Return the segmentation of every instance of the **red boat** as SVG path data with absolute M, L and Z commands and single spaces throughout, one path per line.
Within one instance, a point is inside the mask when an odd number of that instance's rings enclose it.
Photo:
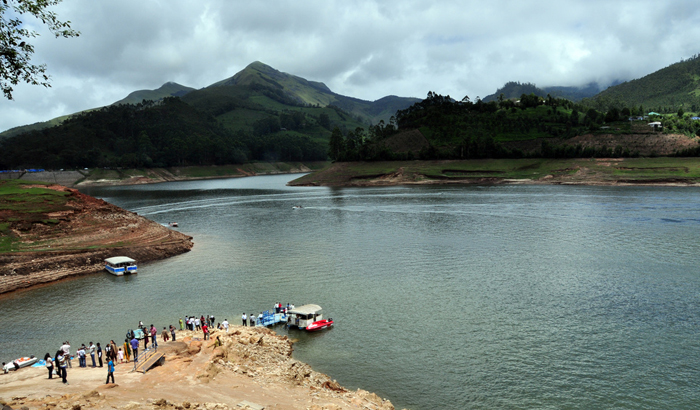
M 316 321 L 306 327 L 307 332 L 308 331 L 314 331 L 321 330 L 323 329 L 332 327 L 334 323 L 332 319 L 325 319 L 323 320 Z

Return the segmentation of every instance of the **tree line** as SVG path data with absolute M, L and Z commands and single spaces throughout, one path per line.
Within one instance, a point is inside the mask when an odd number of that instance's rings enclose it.
M 213 116 L 198 111 L 176 97 L 169 97 L 159 102 L 145 101 L 139 104 L 110 106 L 76 115 L 68 119 L 61 125 L 5 139 L 0 144 L 3 154 L 0 160 L 0 169 L 8 169 L 40 167 L 50 169 L 88 167 L 159 167 L 195 165 L 233 164 L 259 160 L 294 161 L 326 160 L 326 144 L 296 133 L 233 132 L 220 125 Z M 284 122 L 292 129 L 302 126 L 303 120 L 292 114 L 280 116 Z

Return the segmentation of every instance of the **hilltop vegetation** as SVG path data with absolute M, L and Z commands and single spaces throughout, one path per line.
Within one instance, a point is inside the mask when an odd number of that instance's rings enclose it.
M 391 96 L 372 102 L 341 96 L 330 91 L 325 85 L 280 72 L 257 61 L 234 76 L 204 89 L 194 90 L 172 83 L 151 92 L 138 92 L 117 104 L 76 114 L 65 119 L 60 125 L 46 128 L 39 127 L 3 140 L 0 169 L 15 168 L 154 167 L 245 163 L 251 161 L 315 161 L 327 159 L 327 148 L 332 129 L 336 127 L 344 131 L 365 127 L 373 121 L 419 100 Z M 158 101 L 144 100 L 137 104 L 129 103 L 135 98 L 146 96 Z M 181 98 L 168 96 L 180 93 Z
M 621 109 L 625 106 L 643 106 L 648 111 L 663 113 L 674 113 L 679 110 L 698 112 L 700 108 L 700 55 L 696 55 L 691 58 L 671 65 L 646 76 L 611 87 L 592 98 L 584 103 L 594 108 L 607 111 L 612 108 Z
M 651 119 L 662 125 L 652 129 L 645 120 L 630 121 L 630 115 L 637 115 L 638 108 L 612 108 L 604 113 L 567 100 L 551 98 L 543 99 L 532 94 L 521 96 L 518 102 L 503 99 L 498 102 L 471 101 L 467 96 L 460 101 L 430 92 L 425 100 L 397 113 L 388 124 L 381 123 L 373 127 L 366 133 L 361 129 L 345 133 L 335 132 L 331 139 L 329 153 L 332 159 L 340 161 L 410 160 L 506 158 L 566 158 L 627 157 L 669 155 L 699 155 L 700 150 L 696 136 L 700 134 L 700 121 L 692 120 L 689 114 L 657 115 Z
M 573 102 L 578 102 L 585 98 L 593 97 L 600 92 L 601 87 L 596 83 L 590 83 L 583 87 L 568 87 L 562 86 L 538 87 L 532 83 L 523 83 L 512 81 L 506 83 L 503 87 L 499 88 L 496 92 L 483 98 L 483 102 L 497 101 L 501 99 L 519 99 L 522 94 L 528 95 L 533 94 L 539 97 L 546 98 L 549 96 L 556 98 L 561 98 L 569 100 Z

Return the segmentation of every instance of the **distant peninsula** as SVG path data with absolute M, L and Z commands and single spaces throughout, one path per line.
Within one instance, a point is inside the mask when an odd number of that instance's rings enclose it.
M 141 263 L 165 258 L 189 251 L 193 245 L 191 237 L 108 203 L 63 186 L 28 182 L 17 180 L 0 181 L 0 282 L 0 294 L 74 276 L 98 272 L 104 268 L 103 259 L 114 256 L 129 256 Z

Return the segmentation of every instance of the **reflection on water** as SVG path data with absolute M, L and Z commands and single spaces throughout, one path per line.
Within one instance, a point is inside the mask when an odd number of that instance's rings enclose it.
M 276 302 L 317 303 L 337 322 L 334 329 L 310 335 L 292 330 L 296 356 L 350 388 L 362 387 L 390 399 L 399 408 L 425 409 L 504 408 L 695 408 L 700 402 L 700 346 L 698 342 L 700 279 L 698 272 L 699 189 L 533 186 L 464 187 L 316 188 L 285 187 L 289 175 L 92 189 L 87 192 L 164 224 L 177 220 L 181 231 L 195 238 L 193 251 L 167 260 L 140 265 L 136 276 L 92 275 L 0 298 L 0 353 L 5 361 L 20 355 L 53 352 L 66 338 L 75 344 L 119 339 L 140 320 L 163 327 L 186 315 L 212 315 L 239 324 L 241 313 L 258 313 Z

